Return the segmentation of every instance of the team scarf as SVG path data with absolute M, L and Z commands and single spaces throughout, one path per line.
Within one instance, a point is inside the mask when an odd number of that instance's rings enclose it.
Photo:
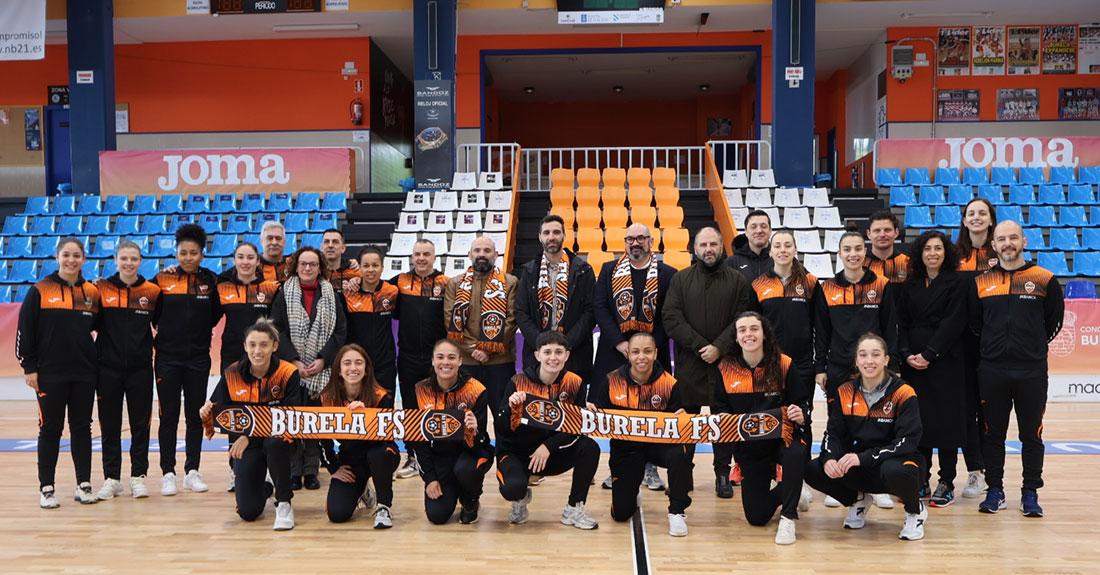
M 456 409 L 444 410 L 401 410 L 369 408 L 352 410 L 345 407 L 320 407 L 245 405 L 215 405 L 211 416 L 213 427 L 207 427 L 207 436 L 211 437 L 214 430 L 253 437 L 280 437 L 284 439 L 317 439 L 426 442 L 431 441 L 465 441 L 468 446 L 473 446 L 477 430 L 467 428 L 464 423 L 465 411 Z
M 557 326 L 557 330 L 563 333 L 564 329 L 561 322 L 568 296 L 569 287 L 568 280 L 570 263 L 568 254 L 562 251 L 560 260 L 557 266 L 557 274 L 555 283 L 556 291 L 551 288 L 549 280 L 549 263 L 545 255 L 542 256 L 541 264 L 537 288 L 538 292 L 538 305 L 542 321 L 542 329 L 548 329 L 552 324 Z
M 624 255 L 615 266 L 612 278 L 612 295 L 617 313 L 615 319 L 621 333 L 640 332 L 652 333 L 656 314 L 658 287 L 658 265 L 657 258 L 652 256 L 647 272 L 643 296 L 641 304 L 641 315 L 638 314 L 638 306 L 635 300 L 629 255 Z
M 723 443 L 780 439 L 789 446 L 793 438 L 794 426 L 780 409 L 741 414 L 726 413 L 702 415 L 650 411 L 589 409 L 528 394 L 522 406 L 512 406 L 510 425 L 514 431 L 520 424 L 543 430 L 584 436 L 651 443 L 678 444 Z
M 481 311 L 479 337 L 474 347 L 487 353 L 503 353 L 507 351 L 504 341 L 504 337 L 507 308 L 506 278 L 504 272 L 494 267 L 487 278 L 481 300 Z M 457 287 L 450 324 L 448 328 L 448 337 L 460 343 L 463 339 L 463 333 L 468 317 L 471 302 L 474 272 L 472 265 L 466 270 Z

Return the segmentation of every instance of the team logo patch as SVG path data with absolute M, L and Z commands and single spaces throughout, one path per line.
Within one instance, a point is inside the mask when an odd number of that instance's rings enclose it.
M 282 391 L 281 387 L 280 387 L 276 385 L 271 388 L 271 393 L 273 397 L 277 398 L 281 398 Z
M 1025 291 L 1029 294 L 1033 293 L 1036 287 L 1036 286 L 1033 281 L 1029 281 L 1025 283 L 1024 287 Z
M 901 280 L 903 280 L 907 278 L 907 270 L 902 269 L 897 272 L 897 277 Z
M 888 401 L 883 407 L 883 414 L 888 415 L 892 412 L 894 408 L 894 404 L 892 401 Z
M 747 437 L 754 437 L 765 436 L 769 434 L 778 427 L 781 423 L 777 418 L 770 414 L 766 413 L 747 414 L 742 420 L 740 425 L 741 433 Z
M 144 296 L 139 299 L 139 304 L 143 309 L 147 307 L 149 303 L 149 299 Z
M 662 404 L 663 400 L 661 396 L 656 394 L 650 397 L 650 401 L 651 405 L 655 408 L 660 408 Z
M 257 292 L 256 297 L 256 298 L 258 302 L 263 303 L 266 299 L 266 295 L 262 292 Z
M 565 391 L 563 391 L 558 395 L 558 400 L 562 402 L 566 402 L 570 400 L 571 398 L 569 393 Z
M 384 298 L 381 303 L 382 307 L 382 308 L 386 310 L 391 309 L 391 300 L 387 298 Z
M 996 258 L 989 258 L 988 263 L 989 267 L 992 268 L 996 266 L 999 262 L 1000 261 Z
M 634 301 L 634 297 L 632 293 L 628 291 L 625 291 L 617 297 L 616 302 L 617 311 L 622 319 L 628 319 L 633 308 Z
M 876 290 L 869 290 L 866 295 L 868 300 L 873 302 L 876 300 L 877 296 L 878 295 Z
M 466 410 L 468 409 L 468 405 L 464 402 L 460 403 L 456 406 L 456 409 L 462 410 Z
M 204 284 L 198 286 L 201 293 L 206 293 L 208 290 L 208 286 Z
M 531 420 L 548 425 L 555 425 L 561 421 L 564 415 L 561 409 L 554 403 L 550 401 L 542 399 L 536 399 L 527 403 L 524 409 L 525 415 Z
M 805 290 L 802 284 L 797 284 L 794 289 L 795 293 L 799 296 L 804 296 L 805 294 Z
M 246 410 L 238 408 L 230 408 L 222 411 L 217 415 L 217 422 L 219 426 L 229 432 L 247 434 L 253 424 L 253 420 L 251 414 Z
M 433 289 L 433 296 L 435 297 L 439 297 L 442 295 L 442 291 L 443 291 L 441 287 L 437 285 Z
M 423 434 L 430 439 L 443 439 L 451 436 L 461 428 L 462 424 L 457 418 L 447 413 L 439 412 L 435 412 L 426 417 L 423 422 L 422 427 Z
M 485 316 L 482 325 L 482 330 L 485 337 L 491 340 L 496 339 L 503 329 L 504 319 L 502 315 L 498 313 L 490 313 Z

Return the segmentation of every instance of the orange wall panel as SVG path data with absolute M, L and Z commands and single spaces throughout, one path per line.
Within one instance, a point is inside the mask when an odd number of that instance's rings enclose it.
M 47 85 L 68 85 L 68 71 L 67 46 L 47 45 L 45 49 L 45 59 L 41 60 L 0 62 L 0 106 L 11 105 L 47 105 Z

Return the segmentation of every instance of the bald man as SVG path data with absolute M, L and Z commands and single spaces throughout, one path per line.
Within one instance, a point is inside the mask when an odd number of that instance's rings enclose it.
M 979 507 L 980 512 L 993 514 L 1006 507 L 1004 484 L 1005 443 L 1011 411 L 1015 408 L 1022 450 L 1023 476 L 1020 509 L 1026 517 L 1042 517 L 1043 511 L 1038 502 L 1037 490 L 1043 486 L 1042 476 L 1044 453 L 1041 431 L 1047 398 L 1048 376 L 1047 356 L 1049 343 L 1060 331 L 1064 313 L 1064 302 L 1062 288 L 1052 272 L 1024 260 L 1023 253 L 1027 243 L 1020 225 L 1012 221 L 1003 221 L 994 228 L 992 246 L 998 257 L 998 264 L 970 283 L 970 325 L 979 338 L 980 360 L 978 371 L 979 394 L 985 425 L 982 449 L 986 462 L 987 495 Z
M 518 279 L 495 266 L 498 256 L 496 246 L 490 238 L 482 236 L 473 241 L 468 256 L 470 265 L 465 272 L 450 279 L 446 287 L 443 310 L 448 337 L 461 344 L 462 364 L 464 370 L 484 385 L 489 393 L 489 405 L 495 407 L 501 404 L 504 387 L 515 373 L 515 335 L 517 328 L 514 311 Z

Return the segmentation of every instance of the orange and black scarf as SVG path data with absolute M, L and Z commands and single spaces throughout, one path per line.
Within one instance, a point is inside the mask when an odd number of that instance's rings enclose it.
M 624 255 L 615 266 L 612 278 L 612 294 L 616 312 L 615 319 L 621 333 L 640 332 L 652 333 L 656 316 L 658 289 L 658 264 L 656 256 L 651 258 L 647 272 L 642 301 L 640 305 L 641 313 L 637 313 L 639 306 L 635 300 L 629 255 Z
M 493 268 L 485 282 L 485 287 L 481 300 L 480 332 L 475 347 L 487 353 L 503 353 L 507 350 L 504 339 L 507 305 L 506 278 L 503 271 Z M 448 332 L 448 337 L 461 343 L 471 303 L 474 271 L 472 266 L 467 269 L 458 285 Z
M 558 331 L 565 331 L 561 323 L 568 297 L 569 256 L 563 251 L 557 267 L 557 272 L 555 284 L 556 290 L 550 286 L 549 277 L 549 263 L 544 254 L 542 257 L 539 278 L 537 287 L 538 291 L 538 303 L 542 324 L 542 329 L 547 329 L 552 325 L 556 325 Z

